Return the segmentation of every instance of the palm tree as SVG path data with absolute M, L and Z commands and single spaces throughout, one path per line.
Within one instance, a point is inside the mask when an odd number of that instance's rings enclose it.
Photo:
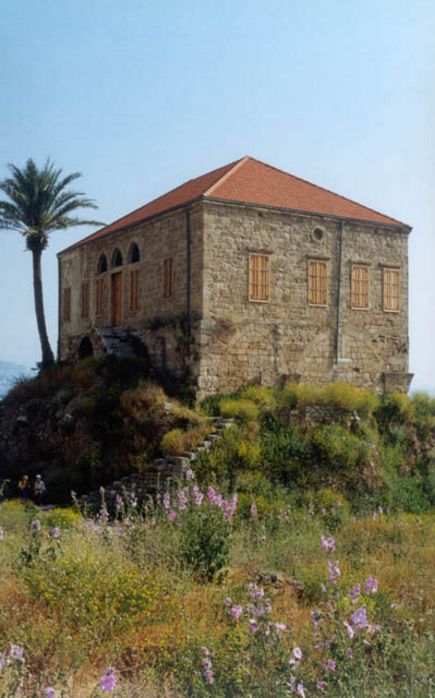
M 62 178 L 62 170 L 55 168 L 53 163 L 48 160 L 42 168 L 38 169 L 33 160 L 29 159 L 22 170 L 11 163 L 8 166 L 12 176 L 0 181 L 0 190 L 7 195 L 8 200 L 0 200 L 0 228 L 17 230 L 24 236 L 27 250 L 31 251 L 33 264 L 33 278 L 35 309 L 42 354 L 41 368 L 54 364 L 54 357 L 47 334 L 44 310 L 41 270 L 41 258 L 43 250 L 48 246 L 50 232 L 80 225 L 101 225 L 97 221 L 83 220 L 70 215 L 80 208 L 97 208 L 95 204 L 82 193 L 66 189 L 70 183 L 82 175 L 76 172 Z

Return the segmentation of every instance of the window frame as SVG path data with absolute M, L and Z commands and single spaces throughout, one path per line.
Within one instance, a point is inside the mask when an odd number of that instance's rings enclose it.
M 248 252 L 248 301 L 252 303 L 269 303 L 271 295 L 271 266 L 270 261 L 271 253 L 261 252 Z M 251 259 L 262 259 L 267 261 L 265 272 L 266 278 L 266 282 L 261 283 L 259 279 L 255 285 L 251 277 L 255 270 L 252 269 Z M 265 297 L 261 298 L 252 295 L 253 286 L 257 287 L 258 289 L 265 288 L 266 292 Z M 264 273 L 262 269 L 258 269 L 254 272 L 259 274 Z
M 383 312 L 388 313 L 392 313 L 397 314 L 401 312 L 401 267 L 384 266 L 382 270 L 382 304 Z M 397 308 L 386 308 L 386 300 L 387 296 L 386 291 L 387 286 L 386 279 L 386 275 L 390 273 L 397 274 Z
M 361 310 L 366 311 L 370 309 L 370 269 L 369 264 L 356 262 L 351 264 L 350 281 L 350 306 L 352 310 Z M 364 270 L 367 274 L 367 289 L 366 293 L 367 299 L 367 305 L 358 305 L 354 303 L 354 272 L 357 270 Z M 359 296 L 363 295 L 363 291 L 359 291 Z M 359 283 L 361 284 L 361 280 Z
M 309 307 L 320 308 L 328 308 L 329 304 L 329 260 L 328 260 L 313 257 L 308 259 L 307 270 L 307 303 Z M 311 280 L 312 276 L 310 272 L 311 265 L 318 264 L 325 266 L 325 275 L 326 283 L 324 291 L 325 295 L 325 302 L 316 302 L 311 300 L 311 291 L 313 290 L 311 287 Z

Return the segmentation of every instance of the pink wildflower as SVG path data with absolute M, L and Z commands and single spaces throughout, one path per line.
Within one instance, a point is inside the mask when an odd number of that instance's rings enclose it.
M 276 624 L 275 622 L 275 627 L 278 631 L 285 632 L 287 631 L 287 627 L 286 624 L 281 623 L 277 622 Z
M 117 678 L 115 673 L 113 669 L 109 667 L 107 667 L 104 674 L 99 682 L 101 687 L 104 692 L 109 692 L 113 691 L 115 687 L 117 682 Z
M 329 574 L 329 581 L 331 584 L 335 584 L 337 580 L 341 575 L 341 572 L 339 566 L 338 561 L 332 562 L 332 561 L 328 559 L 327 561 L 327 565 Z
M 335 541 L 333 537 L 333 536 L 326 537 L 322 535 L 321 538 L 321 544 L 323 549 L 327 552 L 335 552 Z
M 169 493 L 165 493 L 163 496 L 163 507 L 167 510 L 169 509 L 170 505 L 170 495 Z
M 195 478 L 195 475 L 192 469 L 188 468 L 190 469 L 187 469 L 185 474 L 186 480 L 191 481 Z
M 376 593 L 378 589 L 378 583 L 377 579 L 373 577 L 369 577 L 365 583 L 364 588 L 367 593 L 372 594 Z
M 194 501 L 197 506 L 199 506 L 203 503 L 204 496 L 201 492 L 196 484 L 194 484 L 192 488 L 193 493 L 194 497 Z
M 298 661 L 301 661 L 303 656 L 302 651 L 300 647 L 295 647 L 292 652 L 293 653 L 293 657 Z
M 323 668 L 327 671 L 331 672 L 335 672 L 336 668 L 336 663 L 333 659 L 329 659 L 323 662 Z
M 59 540 L 61 537 L 61 530 L 58 528 L 60 527 L 53 527 L 50 531 L 50 537 L 55 540 Z
M 182 488 L 184 489 L 180 489 L 177 493 L 178 505 L 180 511 L 184 511 L 185 510 L 187 506 L 188 500 L 187 488 Z
M 349 595 L 351 599 L 353 604 L 356 603 L 360 595 L 361 591 L 361 587 L 359 583 L 357 583 L 349 589 L 348 594 Z
M 39 532 L 41 531 L 41 522 L 38 520 L 40 519 L 36 519 L 31 522 L 30 527 L 32 531 Z
M 177 515 L 176 511 L 172 510 L 168 512 L 167 517 L 169 522 L 172 523 L 176 520 L 177 516 Z
M 46 698 L 55 698 L 55 692 L 54 688 L 50 687 L 43 688 Z
M 322 680 L 317 683 L 317 687 L 321 692 L 325 691 L 327 687 L 327 683 L 326 682 Z
M 255 619 L 249 619 L 249 628 L 252 633 L 254 633 L 258 631 L 260 626 L 259 625 Z
M 227 597 L 224 601 L 224 605 L 228 607 L 231 607 L 233 605 L 233 601 L 232 601 L 231 597 Z
M 241 616 L 243 613 L 243 607 L 240 605 L 236 605 L 231 608 L 230 612 L 231 616 L 234 620 L 238 620 Z
M 351 614 L 352 623 L 356 629 L 367 629 L 370 627 L 367 619 L 366 610 L 364 607 L 361 607 Z

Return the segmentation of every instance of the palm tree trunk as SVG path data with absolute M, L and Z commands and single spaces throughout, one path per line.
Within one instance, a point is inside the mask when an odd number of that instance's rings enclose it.
M 42 352 L 42 358 L 41 367 L 44 368 L 54 364 L 54 356 L 49 342 L 46 325 L 44 310 L 41 268 L 41 262 L 42 250 L 32 250 L 33 274 L 34 296 L 36 317 Z

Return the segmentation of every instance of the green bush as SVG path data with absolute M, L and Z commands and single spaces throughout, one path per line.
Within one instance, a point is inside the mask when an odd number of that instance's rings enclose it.
M 204 506 L 198 507 L 191 507 L 183 513 L 180 529 L 180 549 L 182 558 L 187 566 L 200 580 L 211 581 L 221 576 L 228 565 L 230 548 L 230 526 L 220 508 L 212 506 Z
M 290 384 L 285 387 L 281 394 L 281 402 L 292 408 L 298 406 L 302 407 L 308 405 L 330 405 L 342 409 L 357 411 L 363 418 L 371 415 L 375 411 L 379 404 L 379 399 L 372 391 L 356 387 L 346 382 L 337 382 L 319 386 L 307 384 Z
M 46 527 L 51 528 L 69 529 L 74 527 L 81 519 L 80 513 L 71 508 L 56 508 L 50 511 L 41 513 L 41 521 Z
M 276 406 L 276 398 L 274 389 L 263 386 L 249 386 L 240 391 L 240 398 L 251 401 L 263 408 L 272 409 Z
M 330 530 L 335 530 L 346 521 L 350 513 L 350 507 L 348 502 L 344 496 L 338 492 L 329 488 L 324 488 L 315 493 L 312 499 L 315 509 Z
M 234 418 L 244 422 L 252 421 L 257 419 L 259 415 L 259 408 L 253 401 L 245 399 L 225 399 L 220 401 L 220 411 L 222 416 L 228 418 Z
M 407 421 L 411 420 L 414 415 L 414 404 L 408 396 L 402 393 L 395 392 L 384 393 L 380 399 L 380 403 L 374 414 L 381 432 L 385 434 L 390 434 L 394 435 L 394 430 L 399 426 L 404 425 Z
M 362 461 L 367 456 L 369 449 L 368 444 L 358 436 L 352 434 L 346 429 L 340 425 L 336 424 L 329 424 L 331 425 L 322 426 L 315 429 L 312 438 L 313 447 L 318 458 L 326 465 L 330 468 L 337 470 L 352 468 Z
M 161 449 L 164 454 L 173 455 L 180 455 L 186 452 L 191 451 L 197 447 L 204 439 L 207 433 L 207 427 L 201 426 L 187 431 L 177 428 L 171 430 L 164 435 L 161 441 Z

